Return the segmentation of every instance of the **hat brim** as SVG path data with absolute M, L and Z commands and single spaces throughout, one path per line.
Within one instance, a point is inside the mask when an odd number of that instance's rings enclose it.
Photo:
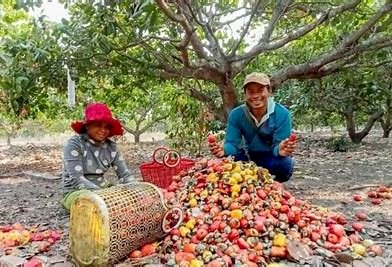
M 83 131 L 84 126 L 92 122 L 105 122 L 109 124 L 110 126 L 110 132 L 108 136 L 109 137 L 115 136 L 118 135 L 123 135 L 124 131 L 122 125 L 120 121 L 116 119 L 108 119 L 104 120 L 100 120 L 84 121 L 75 121 L 71 123 L 71 127 L 76 133 L 81 134 Z
M 247 82 L 243 84 L 243 88 L 250 83 L 256 83 L 258 84 L 270 86 L 270 83 L 266 82 L 261 82 L 258 80 L 247 80 L 249 81 L 245 81 Z

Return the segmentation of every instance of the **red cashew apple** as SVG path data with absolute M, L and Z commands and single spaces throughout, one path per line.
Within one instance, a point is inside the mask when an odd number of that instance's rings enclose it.
M 363 224 L 358 222 L 354 222 L 352 225 L 353 229 L 358 232 L 361 232 L 363 228 Z
M 364 212 L 360 211 L 355 214 L 355 215 L 358 220 L 367 220 L 367 214 Z
M 297 138 L 296 134 L 292 133 L 289 137 L 289 141 L 294 142 Z
M 353 200 L 359 202 L 363 200 L 363 197 L 361 195 L 357 194 L 353 195 Z
M 216 138 L 214 134 L 213 135 L 212 133 L 208 135 L 207 139 L 208 143 L 210 143 L 211 144 L 216 142 Z

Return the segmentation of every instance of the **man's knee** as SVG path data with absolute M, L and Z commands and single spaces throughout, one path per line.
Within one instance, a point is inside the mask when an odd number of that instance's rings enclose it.
M 249 159 L 245 151 L 246 150 L 240 149 L 236 155 L 234 156 L 234 160 L 237 161 L 249 161 Z
M 279 158 L 275 160 L 274 159 L 274 164 L 272 166 L 271 174 L 275 175 L 275 180 L 279 182 L 285 182 L 289 180 L 292 176 L 294 167 L 294 161 L 292 157 L 286 157 L 282 158 Z

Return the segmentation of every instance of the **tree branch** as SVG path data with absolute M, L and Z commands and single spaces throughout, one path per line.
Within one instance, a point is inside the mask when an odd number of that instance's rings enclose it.
M 177 73 L 180 75 L 181 73 L 177 71 L 177 69 L 172 63 L 171 65 L 171 60 L 161 53 L 157 53 L 155 49 L 152 48 L 149 44 L 145 43 L 144 45 L 143 43 L 143 47 L 151 52 L 151 53 L 156 59 L 163 69 L 171 73 Z
M 292 78 L 305 79 L 321 77 L 326 75 L 337 71 L 341 67 L 338 62 L 336 65 L 331 65 L 324 68 L 323 66 L 343 58 L 358 54 L 365 51 L 374 50 L 380 49 L 380 48 L 392 46 L 392 36 L 388 37 L 383 37 L 375 38 L 368 40 L 357 46 L 353 48 L 341 47 L 331 52 L 327 53 L 308 63 L 300 64 L 295 66 L 291 66 L 273 74 L 271 79 L 272 81 L 273 87 L 279 86 L 282 82 Z
M 358 67 L 363 68 L 375 68 L 385 65 L 392 63 L 392 59 L 390 60 L 386 60 L 378 62 L 376 62 L 372 64 L 358 65 Z
M 218 117 L 223 114 L 222 110 L 218 107 L 212 99 L 195 88 L 190 86 L 187 86 L 188 91 L 189 89 L 190 95 L 190 96 L 200 101 L 201 102 L 206 104 L 208 108 L 213 114 L 221 119 L 223 118 L 224 119 L 224 116 L 222 116 L 222 118 Z M 196 80 L 196 81 L 200 90 L 201 86 L 200 82 Z
M 342 42 L 341 47 L 349 47 L 356 43 L 364 34 L 366 32 L 370 30 L 384 15 L 389 13 L 392 9 L 392 3 L 390 4 L 384 5 L 383 7 L 379 9 L 379 11 L 372 16 L 365 24 L 363 24 L 361 28 L 354 32 L 350 35 Z
M 277 23 L 281 17 L 286 11 L 288 6 L 292 0 L 288 0 L 287 3 L 281 3 L 281 1 L 277 1 L 275 8 L 273 12 L 272 17 L 269 22 L 263 35 L 261 38 L 260 42 L 266 43 L 264 42 L 269 42 L 273 31 L 274 30 Z M 281 5 L 286 5 L 282 7 Z
M 232 49 L 230 54 L 229 57 L 230 58 L 234 57 L 237 51 L 245 36 L 248 32 L 250 25 L 257 10 L 261 2 L 261 0 L 258 0 L 256 4 L 252 10 L 250 17 L 245 27 L 241 33 L 240 37 Z
M 242 15 L 237 16 L 228 20 L 227 20 L 220 22 L 216 23 L 217 26 L 222 27 L 222 26 L 232 24 L 232 23 L 237 21 L 252 14 L 253 12 L 253 8 L 252 11 L 248 12 L 247 12 Z M 216 17 L 216 15 L 214 16 L 213 14 L 212 18 Z
M 137 115 L 140 115 L 138 119 L 136 117 L 135 120 L 136 128 L 139 129 L 140 124 L 144 121 L 149 111 L 151 111 L 152 108 L 150 107 L 146 107 L 148 108 L 143 109 L 141 113 Z
M 155 124 L 166 119 L 169 116 L 167 115 L 164 115 L 160 116 L 147 123 L 144 127 L 140 129 L 140 132 L 143 133 L 145 132 Z
M 227 14 L 236 12 L 243 9 L 243 7 L 240 7 L 236 8 L 224 11 L 223 12 L 214 14 L 213 17 L 217 17 L 226 16 Z M 241 15 L 239 18 L 242 17 Z
M 127 126 L 126 126 L 124 122 L 122 122 L 122 126 L 124 129 L 125 130 L 133 135 L 137 134 L 136 133 L 136 131 L 135 131 Z
M 160 36 L 155 36 L 151 35 L 149 38 L 149 39 L 153 39 L 157 40 L 162 41 L 173 43 L 181 43 L 182 39 L 173 39 Z
M 186 19 L 186 18 L 181 11 L 180 15 L 172 12 L 167 5 L 166 6 L 165 0 L 156 0 L 156 2 L 158 6 L 167 17 L 171 20 L 179 23 L 185 32 L 186 34 L 190 35 L 191 43 L 198 57 L 201 58 L 208 60 L 212 60 L 206 53 L 204 50 L 204 47 L 199 38 L 196 34 L 192 28 L 190 24 Z
M 171 11 L 169 7 L 165 2 L 165 0 L 156 0 L 156 2 L 158 6 L 167 17 L 171 20 L 175 22 L 183 23 L 185 22 L 185 18 L 181 15 L 175 13 Z
M 185 67 L 180 69 L 176 69 L 175 71 L 166 70 L 162 74 L 162 78 L 171 79 L 178 79 L 186 77 L 187 78 L 197 79 L 212 82 L 218 84 L 221 82 L 221 75 L 219 71 L 214 68 L 207 66 L 201 66 L 198 68 L 187 68 Z
M 119 47 L 115 47 L 111 45 L 110 44 L 110 48 L 108 52 L 100 53 L 101 52 L 94 53 L 87 57 L 79 58 L 81 57 L 73 58 L 71 59 L 74 61 L 86 61 L 99 56 L 106 56 L 113 51 L 118 52 L 120 52 L 132 47 L 135 47 L 147 42 L 147 41 L 151 39 L 153 37 L 147 37 L 149 38 L 138 40 L 140 41 L 129 43 L 126 45 Z
M 147 108 L 144 113 L 140 116 L 140 119 L 136 120 L 135 121 L 137 129 L 135 130 L 131 129 L 130 127 L 126 126 L 125 122 L 121 120 L 122 125 L 125 130 L 133 135 L 146 132 L 149 128 L 151 128 L 154 124 L 167 118 L 169 116 L 167 115 L 162 115 L 155 118 L 148 122 L 147 122 L 145 126 L 139 129 L 139 127 L 141 123 L 145 119 L 146 115 L 148 112 Z
M 365 137 L 366 135 L 371 129 L 374 123 L 383 115 L 383 111 L 376 111 L 370 116 L 364 128 L 361 132 L 362 133 L 363 133 Z
M 350 2 L 339 6 L 326 12 L 321 16 L 314 22 L 307 25 L 301 27 L 295 31 L 291 33 L 286 34 L 285 37 L 275 41 L 266 43 L 261 40 L 248 52 L 240 56 L 234 57 L 231 61 L 233 62 L 238 61 L 241 66 L 240 69 L 241 69 L 255 57 L 263 52 L 268 51 L 275 50 L 285 45 L 294 40 L 298 39 L 302 37 L 313 30 L 318 26 L 323 23 L 338 15 L 354 8 L 362 1 L 359 0 L 354 0 Z
M 192 78 L 204 80 L 219 84 L 221 77 L 221 70 L 212 66 L 205 61 L 201 60 L 200 59 L 199 63 L 195 60 L 191 66 L 187 66 L 184 63 L 184 67 L 178 68 L 173 64 L 172 64 L 170 59 L 165 55 L 156 51 L 148 44 L 143 44 L 143 47 L 149 50 L 151 53 L 157 60 L 161 66 L 160 67 L 164 70 L 161 73 L 161 77 L 167 79 L 177 79 L 186 77 L 188 78 Z
M 209 40 L 210 44 L 212 44 L 211 46 L 214 50 L 211 51 L 214 56 L 217 56 L 215 52 L 216 48 L 221 58 L 225 58 L 225 54 L 223 52 L 218 40 L 215 35 L 208 22 L 212 20 L 211 19 L 210 17 L 207 22 L 201 22 L 196 15 L 193 10 L 191 5 L 186 1 L 185 0 L 188 9 L 191 15 L 192 19 L 196 21 L 196 23 L 200 25 L 204 31 L 208 40 Z

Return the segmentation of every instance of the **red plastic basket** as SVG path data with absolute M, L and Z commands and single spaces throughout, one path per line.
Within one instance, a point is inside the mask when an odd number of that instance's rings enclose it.
M 178 174 L 182 171 L 186 171 L 195 165 L 195 161 L 187 158 L 181 158 L 179 154 L 175 151 L 169 149 L 162 147 L 155 150 L 152 157 L 154 159 L 150 162 L 141 163 L 140 168 L 141 175 L 144 181 L 154 184 L 161 188 L 165 189 L 170 185 L 172 181 L 172 177 Z M 163 154 L 163 158 L 158 155 L 159 153 Z

